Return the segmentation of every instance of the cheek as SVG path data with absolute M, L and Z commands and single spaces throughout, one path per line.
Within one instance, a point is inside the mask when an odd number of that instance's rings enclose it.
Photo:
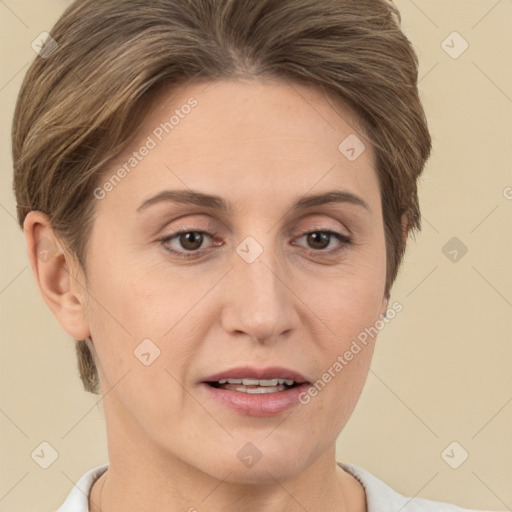
M 97 242 L 91 252 L 96 257 L 91 261 L 90 278 L 91 301 L 95 317 L 100 319 L 100 328 L 107 328 L 114 338 L 129 338 L 133 343 L 156 335 L 161 336 L 172 327 L 174 318 L 170 315 L 179 301 L 176 292 L 176 286 L 171 282 L 165 282 L 154 273 L 149 272 L 147 263 L 142 260 L 131 259 L 126 256 L 127 251 L 112 243 L 108 252 L 105 245 Z M 113 254 L 117 254 L 116 259 L 108 255 L 109 250 Z
M 139 410 L 153 409 L 153 403 L 158 403 L 159 394 L 156 390 L 165 391 L 166 396 L 175 395 L 174 406 L 178 406 L 183 391 L 176 382 L 184 382 L 185 374 L 197 349 L 198 336 L 194 326 L 190 326 L 188 316 L 194 305 L 207 290 L 206 283 L 193 290 L 174 281 L 167 281 L 157 272 L 148 272 L 147 265 L 118 260 L 114 265 L 107 259 L 103 265 L 98 257 L 98 262 L 91 273 L 91 305 L 89 313 L 89 324 L 98 356 L 98 365 L 106 391 L 116 385 L 115 395 L 128 409 Z M 178 290 L 190 290 L 186 293 L 178 293 Z
M 337 433 L 339 427 L 345 423 L 356 405 L 366 379 L 372 358 L 376 337 L 375 325 L 380 318 L 385 282 L 385 256 L 384 243 L 382 238 L 382 247 L 359 253 L 359 258 L 352 259 L 337 271 L 336 275 L 321 282 L 314 279 L 308 289 L 307 300 L 319 321 L 315 339 L 319 365 L 317 369 L 317 379 L 318 400 L 312 398 L 326 416 L 326 422 L 331 426 L 333 435 Z
M 385 265 L 385 253 L 380 254 L 376 252 L 376 257 L 369 258 L 359 257 L 352 258 L 324 279 L 311 279 L 305 288 L 303 297 L 312 310 L 325 325 L 325 332 L 332 335 L 338 340 L 346 342 L 377 321 L 381 311 L 384 292 L 386 272 Z

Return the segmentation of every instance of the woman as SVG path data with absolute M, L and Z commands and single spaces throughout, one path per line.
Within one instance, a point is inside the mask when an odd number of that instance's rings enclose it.
M 65 331 L 77 341 L 78 364 L 85 390 L 103 395 L 110 463 L 87 472 L 58 511 L 297 511 L 343 511 L 424 510 L 463 511 L 454 505 L 401 496 L 363 468 L 335 461 L 335 442 L 357 403 L 368 373 L 379 324 L 400 307 L 388 301 L 410 234 L 421 227 L 416 184 L 431 151 L 431 140 L 417 88 L 417 56 L 399 26 L 399 12 L 388 1 L 333 0 L 77 0 L 58 21 L 42 53 L 29 70 L 18 99 L 13 129 L 14 185 L 31 264 L 43 297 Z

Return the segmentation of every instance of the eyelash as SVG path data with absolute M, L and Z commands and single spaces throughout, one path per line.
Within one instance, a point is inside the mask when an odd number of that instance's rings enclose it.
M 181 235 L 192 233 L 206 235 L 211 238 L 214 236 L 207 232 L 198 230 L 186 229 L 171 234 L 158 240 L 164 247 L 166 251 L 180 258 L 187 259 L 199 257 L 208 250 L 201 250 L 182 252 L 176 251 L 168 247 L 167 243 Z M 338 248 L 329 250 L 321 249 L 307 249 L 306 252 L 311 255 L 327 254 L 328 255 L 335 255 L 342 251 L 348 245 L 352 243 L 351 238 L 347 236 L 337 232 L 329 230 L 313 230 L 302 234 L 299 238 L 303 237 L 310 234 L 317 233 L 327 234 L 341 242 L 341 244 Z

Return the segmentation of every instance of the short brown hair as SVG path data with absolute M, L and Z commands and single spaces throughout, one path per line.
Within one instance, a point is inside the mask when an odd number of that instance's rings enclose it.
M 383 209 L 387 260 L 386 293 L 387 298 L 405 253 L 405 239 L 401 224 L 402 214 L 406 217 L 405 235 L 421 229 L 417 181 L 431 152 L 431 139 L 418 91 L 418 59 L 410 42 L 400 28 L 401 18 L 398 10 L 389 0 L 76 0 L 59 19 L 50 33 L 59 46 L 49 55 L 37 57 L 26 74 L 17 102 L 12 133 L 15 190 L 19 223 L 21 227 L 29 210 L 40 210 L 48 215 L 55 230 L 76 257 L 86 275 L 86 252 L 95 206 L 93 191 L 101 179 L 101 170 L 129 144 L 135 119 L 142 115 L 155 92 L 165 87 L 176 87 L 188 81 L 242 77 L 283 79 L 320 88 L 354 110 L 374 148 Z M 85 391 L 100 393 L 95 363 L 85 340 L 77 340 L 78 366 Z

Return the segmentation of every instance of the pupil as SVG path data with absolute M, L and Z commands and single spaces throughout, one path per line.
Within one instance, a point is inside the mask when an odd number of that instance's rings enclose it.
M 323 248 L 328 245 L 328 241 L 329 235 L 325 234 L 327 233 L 323 233 L 315 232 L 317 233 L 312 233 L 308 235 L 309 240 L 313 245 L 318 242 L 318 239 L 323 239 L 324 242 L 327 241 L 327 244 L 322 244 L 320 241 L 321 248 Z
M 202 242 L 202 234 L 195 232 L 190 232 L 182 235 L 182 240 L 185 239 L 185 243 L 181 243 L 183 247 L 191 250 L 195 250 L 199 247 L 194 246 L 194 244 L 197 244 L 197 239 L 198 239 Z M 190 241 L 189 238 L 193 239 L 192 240 L 191 242 L 192 246 L 189 245 Z M 199 243 L 200 247 L 201 243 Z M 193 240 L 196 239 L 196 241 Z

